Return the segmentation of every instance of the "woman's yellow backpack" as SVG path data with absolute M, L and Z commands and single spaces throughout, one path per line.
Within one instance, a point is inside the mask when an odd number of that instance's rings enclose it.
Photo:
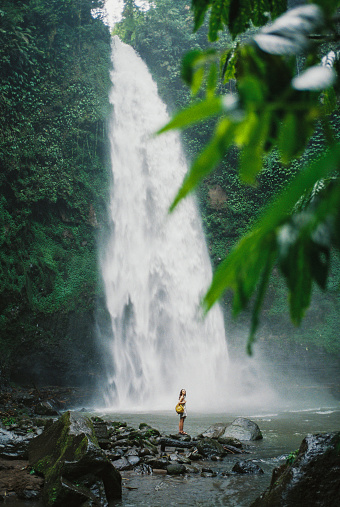
M 175 409 L 178 414 L 182 414 L 184 411 L 184 406 L 182 404 L 178 403 L 177 404 L 175 408 Z

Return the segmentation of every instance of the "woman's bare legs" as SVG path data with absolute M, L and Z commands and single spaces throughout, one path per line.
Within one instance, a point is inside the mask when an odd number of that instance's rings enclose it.
M 181 417 L 179 421 L 179 433 L 184 433 L 183 429 L 184 421 L 185 417 Z

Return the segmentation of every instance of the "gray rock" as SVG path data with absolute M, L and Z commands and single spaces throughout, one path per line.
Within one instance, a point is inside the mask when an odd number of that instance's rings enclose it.
M 196 445 L 198 452 L 202 455 L 206 457 L 217 456 L 223 456 L 227 453 L 226 452 L 222 445 L 215 439 L 212 439 L 206 438 L 197 442 Z
M 5 429 L 0 429 L 0 457 L 6 459 L 27 459 L 28 455 L 28 447 L 29 443 L 36 435 L 32 432 L 26 434 L 22 434 L 22 431 L 9 431 Z
M 181 449 L 186 448 L 188 449 L 194 446 L 190 438 L 187 440 L 182 441 L 178 439 L 172 439 L 164 437 L 163 436 L 160 440 L 161 451 L 164 452 L 166 447 L 173 447 Z
M 125 439 L 120 439 L 116 441 L 112 442 L 111 443 L 111 447 L 133 447 L 133 441 L 123 438 Z
M 340 432 L 325 434 L 307 435 L 301 444 L 297 455 L 292 464 L 283 465 L 273 471 L 272 479 L 269 489 L 256 500 L 251 507 L 293 507 L 305 505 L 309 507 L 332 506 L 340 505 L 340 489 L 339 484 L 340 456 L 339 450 L 340 446 Z
M 148 440 L 142 440 L 141 445 L 142 443 L 143 448 L 148 450 L 151 454 L 156 455 L 158 454 L 158 450 L 157 447 Z
M 169 464 L 169 459 L 166 457 L 159 457 L 161 458 L 153 457 L 148 457 L 145 459 L 145 463 L 150 466 L 153 468 L 151 469 L 166 469 L 168 464 Z
M 186 469 L 185 465 L 177 463 L 175 464 L 169 464 L 166 468 L 168 474 L 171 475 L 180 475 L 186 473 Z
M 25 489 L 27 490 L 23 490 L 18 493 L 18 498 L 25 500 L 29 500 L 38 499 L 40 495 L 40 490 L 31 490 Z
M 189 473 L 198 474 L 200 471 L 199 467 L 198 467 L 194 465 L 186 465 L 186 469 L 187 473 Z
M 138 455 L 141 457 L 150 456 L 151 454 L 151 450 L 145 447 L 144 447 L 138 451 Z
M 195 451 L 189 452 L 186 456 L 187 458 L 193 461 L 203 460 L 203 456 L 199 453 L 197 449 L 193 450 Z
M 134 467 L 138 465 L 139 464 L 141 460 L 140 459 L 137 455 L 128 455 L 127 458 L 128 462 Z
M 228 424 L 224 423 L 215 423 L 202 433 L 202 437 L 205 438 L 210 438 L 217 439 L 223 435 Z
M 125 455 L 126 457 L 131 456 L 138 456 L 139 454 L 139 450 L 135 447 L 131 448 L 125 453 Z
M 170 460 L 171 462 L 175 462 L 183 464 L 191 464 L 191 460 L 183 455 L 180 455 L 176 453 L 174 453 L 170 455 Z
M 212 471 L 210 472 L 204 472 L 202 471 L 200 475 L 202 477 L 208 478 L 211 477 L 209 478 L 216 477 L 217 475 L 217 473 Z
M 133 467 L 133 466 L 127 458 L 123 456 L 117 460 L 114 461 L 114 467 L 119 471 L 131 470 Z
M 222 444 L 222 445 L 226 445 L 234 447 L 240 449 L 244 448 L 243 447 L 242 443 L 237 439 L 236 438 L 232 438 L 223 436 L 218 438 L 218 442 Z
M 264 473 L 262 469 L 255 463 L 250 460 L 244 460 L 246 461 L 242 461 L 236 462 L 232 469 L 233 473 L 246 474 L 262 474 Z
M 39 402 L 34 408 L 34 413 L 38 415 L 45 416 L 52 416 L 59 415 L 59 413 L 57 409 L 54 405 L 54 404 L 48 401 L 42 401 L 44 402 Z
M 223 437 L 237 439 L 241 441 L 251 441 L 258 440 L 263 438 L 261 431 L 256 423 L 248 419 L 241 417 L 239 417 L 232 422 L 225 430 Z

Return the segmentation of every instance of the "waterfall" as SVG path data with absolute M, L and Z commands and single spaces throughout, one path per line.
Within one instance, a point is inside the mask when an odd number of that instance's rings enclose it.
M 113 70 L 111 74 L 112 86 L 110 101 L 113 106 L 113 116 L 110 128 L 112 179 L 110 210 L 112 222 L 112 234 L 106 244 L 102 258 L 102 274 L 105 285 L 106 301 L 112 324 L 112 339 L 106 343 L 105 355 L 107 375 L 103 389 L 107 407 L 123 409 L 173 409 L 181 388 L 187 389 L 188 409 L 221 408 L 227 395 L 227 378 L 229 362 L 222 311 L 217 304 L 203 319 L 200 308 L 200 301 L 211 281 L 212 271 L 198 210 L 193 197 L 185 199 L 172 214 L 168 215 L 168 208 L 179 188 L 187 169 L 178 134 L 170 133 L 159 136 L 152 135 L 169 120 L 165 105 L 159 97 L 156 86 L 145 64 L 132 48 L 114 37 L 112 55 Z

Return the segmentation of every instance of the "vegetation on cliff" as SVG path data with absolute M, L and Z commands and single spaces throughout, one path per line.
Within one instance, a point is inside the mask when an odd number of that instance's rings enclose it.
M 107 122 L 110 111 L 108 102 L 110 55 L 110 34 L 103 22 L 91 15 L 92 8 L 103 7 L 103 0 L 3 0 L 0 11 L 0 114 L 2 127 L 0 134 L 0 224 L 0 301 L 0 342 L 3 365 L 20 338 L 21 347 L 38 341 L 61 343 L 69 338 L 69 314 L 73 311 L 82 312 L 93 311 L 97 280 L 96 236 L 104 215 L 108 176 L 107 149 Z

